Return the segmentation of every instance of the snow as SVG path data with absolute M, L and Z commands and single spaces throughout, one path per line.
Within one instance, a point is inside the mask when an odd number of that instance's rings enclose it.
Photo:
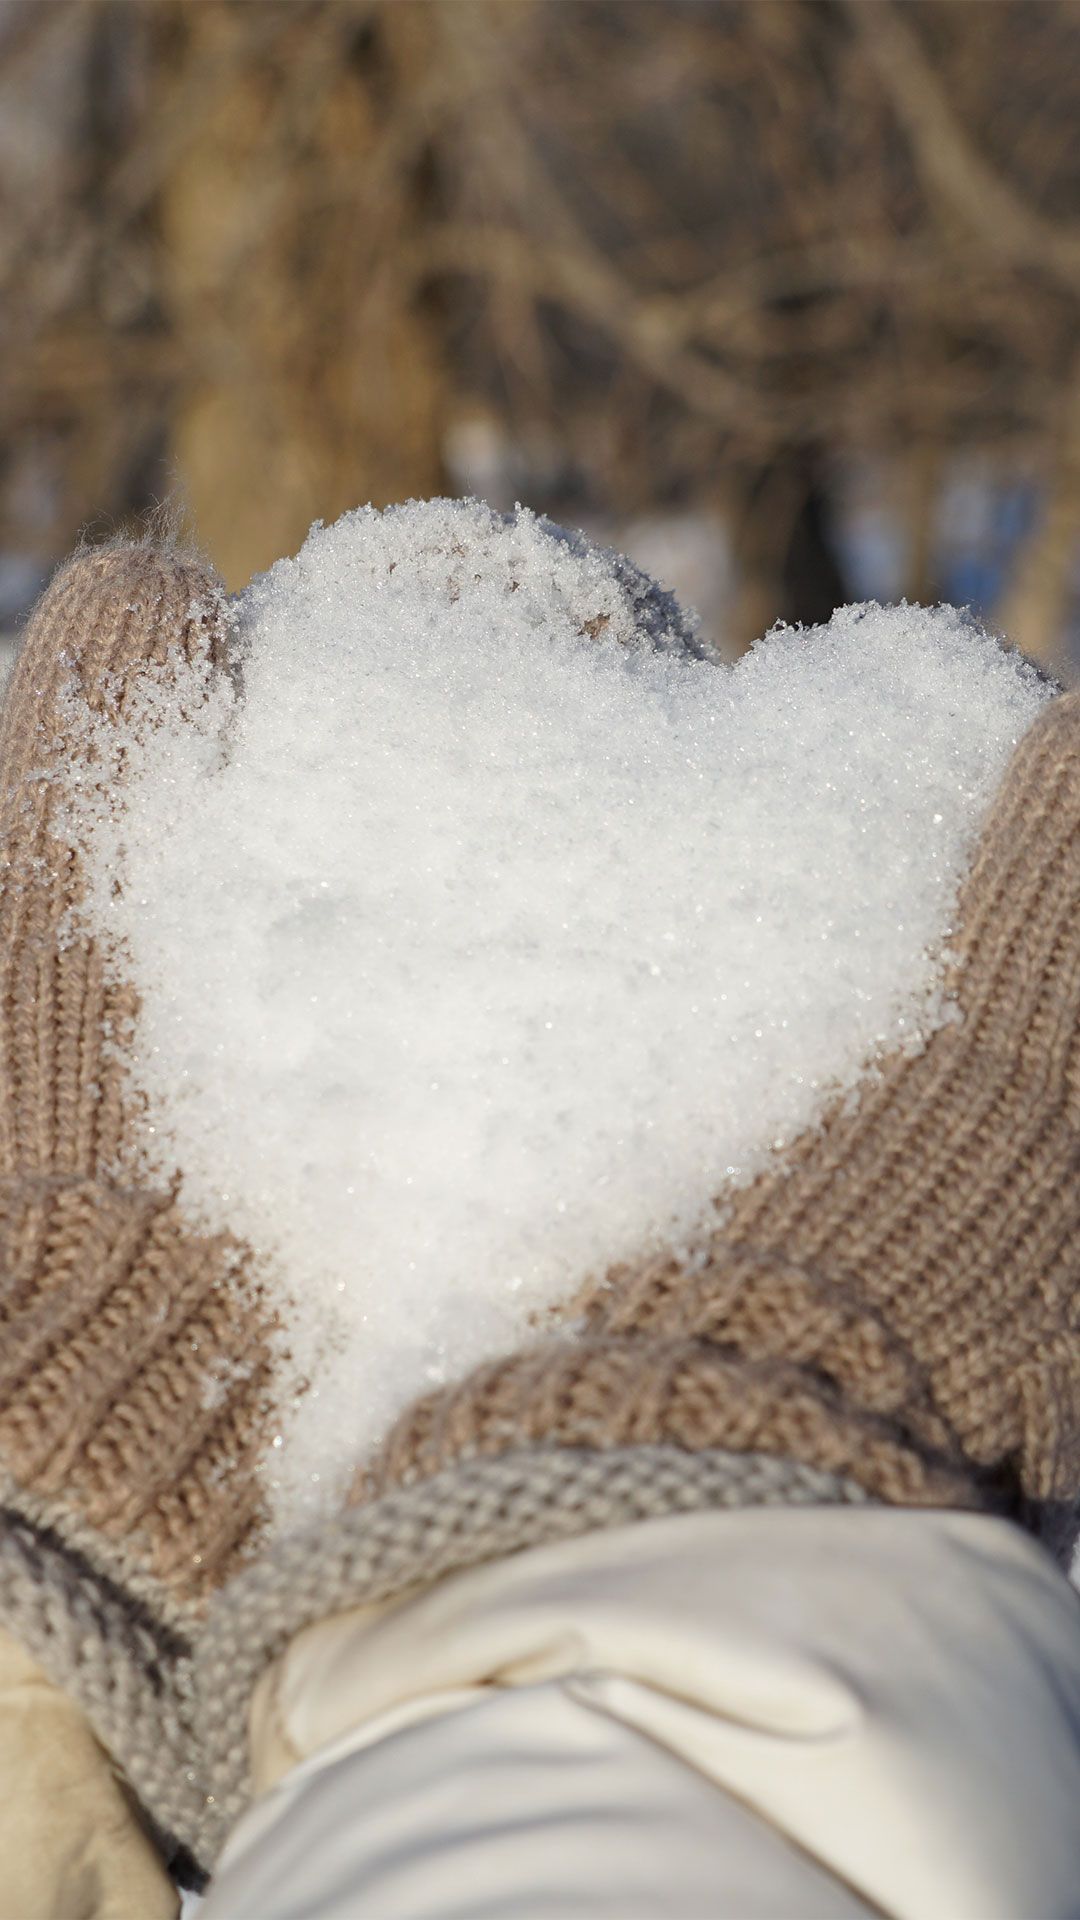
M 358 1460 L 413 1395 L 528 1337 L 535 1322 L 615 1261 L 689 1238 L 744 1181 L 885 1050 L 917 1045 L 951 1016 L 941 983 L 958 884 L 1009 754 L 1051 691 L 1028 666 L 955 610 L 856 606 L 815 631 L 776 630 L 732 668 L 708 653 L 690 620 L 631 568 L 521 511 L 503 517 L 476 503 L 436 502 L 347 515 L 253 582 L 237 603 L 234 672 L 214 684 L 188 673 L 175 690 L 149 684 L 124 724 L 124 786 L 116 787 L 115 733 L 72 703 L 72 721 L 99 757 L 73 762 L 69 831 L 91 875 L 83 918 L 142 997 L 132 1072 L 149 1110 L 140 1145 L 147 1178 L 182 1170 L 182 1199 L 194 1226 L 234 1229 L 257 1249 L 283 1306 L 289 1386 L 265 1481 L 282 1526 L 333 1507 Z

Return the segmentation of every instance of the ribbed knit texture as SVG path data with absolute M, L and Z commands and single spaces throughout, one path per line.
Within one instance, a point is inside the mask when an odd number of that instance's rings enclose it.
M 723 1225 L 682 1258 L 660 1258 L 613 1272 L 572 1306 L 586 1332 L 520 1352 L 418 1402 L 400 1421 L 356 1490 L 359 1498 L 530 1439 L 597 1447 L 653 1442 L 778 1452 L 851 1476 L 881 1500 L 911 1504 L 992 1505 L 1052 1534 L 1080 1486 L 1080 694 L 1048 703 L 1014 754 L 962 892 L 949 986 L 964 1019 L 940 1027 L 921 1055 L 890 1058 L 855 1103 L 846 1097 L 746 1189 L 727 1197 Z
M 449 1573 L 538 1545 L 673 1513 L 733 1510 L 748 1506 L 862 1505 L 866 1497 L 856 1485 L 773 1456 L 640 1448 L 598 1452 L 536 1447 L 463 1466 L 344 1514 L 335 1525 L 310 1528 L 279 1543 L 229 1582 L 208 1610 L 180 1604 L 146 1577 L 136 1560 L 46 1501 L 0 1504 L 0 1618 L 51 1675 L 79 1699 L 99 1738 L 126 1774 L 180 1879 L 199 1885 L 251 1794 L 247 1755 L 248 1705 L 261 1671 L 302 1628 L 349 1607 L 392 1600 Z
M 245 1251 L 224 1239 L 195 1238 L 182 1227 L 171 1194 L 138 1191 L 125 1176 L 131 1117 L 119 1049 L 137 1011 L 131 990 L 110 983 L 96 944 L 80 937 L 64 945 L 60 924 L 80 890 L 77 862 L 54 830 L 68 756 L 61 693 L 72 683 L 93 710 L 121 719 L 132 687 L 147 668 L 162 669 L 170 649 L 224 672 L 227 616 L 223 594 L 203 566 L 139 547 L 120 547 L 78 557 L 61 571 L 35 613 L 0 716 L 0 1463 L 31 1495 L 61 1495 L 106 1536 L 138 1541 L 147 1566 L 161 1577 L 192 1590 L 224 1576 L 258 1518 L 256 1466 L 268 1425 L 268 1316 L 245 1273 Z

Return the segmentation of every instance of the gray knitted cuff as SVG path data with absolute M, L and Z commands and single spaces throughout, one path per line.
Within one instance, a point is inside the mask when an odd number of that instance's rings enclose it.
M 229 1830 L 250 1799 L 247 1741 L 250 1696 L 263 1670 L 301 1628 L 354 1605 L 391 1599 L 421 1584 L 528 1548 L 632 1522 L 684 1512 L 757 1506 L 869 1505 L 870 1497 L 852 1482 L 790 1460 L 763 1455 L 644 1446 L 600 1452 L 540 1447 L 458 1466 L 278 1543 L 221 1591 L 206 1615 L 181 1609 L 105 1543 L 67 1516 L 12 1497 L 0 1513 L 0 1620 L 78 1702 L 132 1787 L 177 1878 L 195 1886 L 205 1879 Z

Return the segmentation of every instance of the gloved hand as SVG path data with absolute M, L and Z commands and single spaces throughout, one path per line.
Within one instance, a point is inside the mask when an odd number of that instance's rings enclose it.
M 168 684 L 171 658 L 198 668 L 226 703 L 236 692 L 230 669 L 231 610 L 220 584 L 199 561 L 143 543 L 83 553 L 61 568 L 32 617 L 0 714 L 0 985 L 5 1015 L 0 1044 L 0 1616 L 13 1660 L 20 1644 L 82 1710 L 106 1752 L 132 1785 L 171 1869 L 197 1884 L 217 1847 L 230 1812 L 214 1789 L 220 1760 L 200 1758 L 200 1702 L 196 1686 L 208 1598 L 254 1553 L 262 1522 L 261 1473 L 275 1427 L 283 1354 L 247 1248 L 230 1236 L 197 1236 L 184 1223 L 174 1193 L 141 1185 L 133 1144 L 136 1116 L 124 1065 L 137 1011 L 135 995 L 72 916 L 85 882 L 63 822 L 71 781 L 94 780 L 93 751 L 73 721 L 80 703 L 118 730 L 145 675 Z M 623 564 L 620 577 L 641 608 L 644 632 L 679 632 L 680 618 L 667 599 Z M 244 1662 L 257 1665 L 271 1626 L 262 1620 L 244 1648 Z
M 205 1719 L 223 1804 L 237 1809 L 244 1793 L 244 1705 L 267 1657 L 320 1615 L 406 1593 L 446 1572 L 597 1527 L 694 1508 L 868 1501 L 981 1512 L 1019 1520 L 1067 1562 L 1080 1512 L 1080 943 L 1080 696 L 1058 693 L 1024 734 L 996 793 L 963 886 L 951 940 L 950 991 L 959 1017 L 940 1026 L 920 1054 L 899 1053 L 788 1148 L 746 1189 L 725 1194 L 722 1224 L 680 1253 L 623 1265 L 570 1304 L 567 1331 L 490 1362 L 413 1402 L 356 1480 L 353 1508 L 329 1535 L 297 1541 L 233 1584 L 205 1645 Z
M 818 1465 L 892 1504 L 978 1506 L 1019 1519 L 1068 1561 L 1076 1536 L 1080 1503 L 1080 694 L 1049 700 L 1013 754 L 961 894 L 949 990 L 964 1018 L 939 1027 L 921 1053 L 893 1056 L 855 1102 L 845 1097 L 748 1188 L 728 1195 L 722 1225 L 698 1246 L 610 1274 L 574 1305 L 585 1317 L 585 1337 L 523 1351 L 421 1401 L 401 1419 L 366 1478 L 368 1496 L 514 1444 L 613 1449 L 655 1443 L 692 1451 L 721 1447 Z
M 5 1146 L 0 1368 L 0 1453 L 8 1480 L 0 1562 L 0 1615 L 85 1705 L 158 1827 L 207 1865 L 246 1792 L 246 1707 L 259 1672 L 298 1627 L 362 1600 L 384 1600 L 461 1566 L 630 1519 L 709 1506 L 879 1500 L 1005 1512 L 1066 1537 L 1080 1490 L 1080 1361 L 1073 1300 L 1077 1271 L 1076 910 L 1080 893 L 1076 697 L 1053 700 L 1022 742 L 1003 783 L 963 895 L 954 986 L 965 1021 L 939 1029 L 922 1056 L 892 1060 L 851 1110 L 838 1108 L 731 1204 L 724 1227 L 689 1256 L 612 1273 L 584 1302 L 586 1327 L 486 1366 L 411 1407 L 358 1481 L 351 1511 L 242 1564 L 258 1526 L 258 1458 L 274 1426 L 269 1312 L 254 1289 L 244 1248 L 186 1235 L 171 1195 L 134 1192 L 122 1177 L 125 1118 L 113 1041 L 124 1045 L 134 1008 L 85 942 L 64 946 L 63 916 L 80 883 L 69 848 L 49 832 L 54 782 L 64 764 L 61 682 L 74 664 L 92 703 L 175 644 L 224 666 L 229 612 L 201 569 L 136 548 L 76 560 L 42 603 L 8 698 L 1 741 L 7 882 L 0 908 L 0 952 L 9 1017 L 0 1090 Z
M 191 1771 L 183 1704 L 174 1684 L 205 1596 L 235 1565 L 259 1524 L 259 1464 L 271 1419 L 269 1317 L 251 1280 L 246 1250 L 224 1238 L 198 1238 L 181 1225 L 172 1193 L 141 1190 L 126 1168 L 131 1116 L 125 1107 L 123 1055 L 136 1006 L 130 989 L 113 981 L 96 946 L 66 925 L 81 884 L 78 862 L 57 829 L 67 767 L 65 689 L 72 682 L 91 708 L 121 725 L 129 691 L 144 672 L 166 673 L 169 650 L 223 672 L 229 615 L 223 593 L 203 566 L 148 547 L 120 546 L 79 556 L 60 571 L 32 618 L 0 718 L 0 989 L 4 1014 L 0 1041 L 0 1616 L 48 1672 L 83 1704 L 98 1735 L 153 1807 L 164 1852 L 179 1863 L 197 1841 L 205 1791 Z

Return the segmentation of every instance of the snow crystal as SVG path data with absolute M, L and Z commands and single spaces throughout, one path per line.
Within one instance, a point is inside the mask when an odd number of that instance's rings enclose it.
M 952 609 L 849 607 L 817 631 L 778 629 L 733 668 L 717 664 L 672 601 L 632 568 L 529 515 L 446 501 L 349 514 L 254 582 L 237 603 L 233 673 L 168 695 L 148 683 L 126 722 L 122 805 L 102 790 L 108 735 L 96 724 L 99 767 L 74 778 L 71 830 L 90 862 L 86 918 L 142 997 L 133 1074 L 147 1101 L 146 1172 L 183 1171 L 182 1198 L 194 1225 L 235 1230 L 259 1251 L 284 1304 L 291 1387 L 266 1479 L 282 1522 L 333 1506 L 356 1463 L 413 1395 L 526 1338 L 537 1320 L 615 1262 L 690 1237 L 733 1183 L 746 1179 L 884 1051 L 915 1045 L 953 1013 L 941 985 L 959 878 L 1009 754 L 1051 691 L 1028 666 Z

